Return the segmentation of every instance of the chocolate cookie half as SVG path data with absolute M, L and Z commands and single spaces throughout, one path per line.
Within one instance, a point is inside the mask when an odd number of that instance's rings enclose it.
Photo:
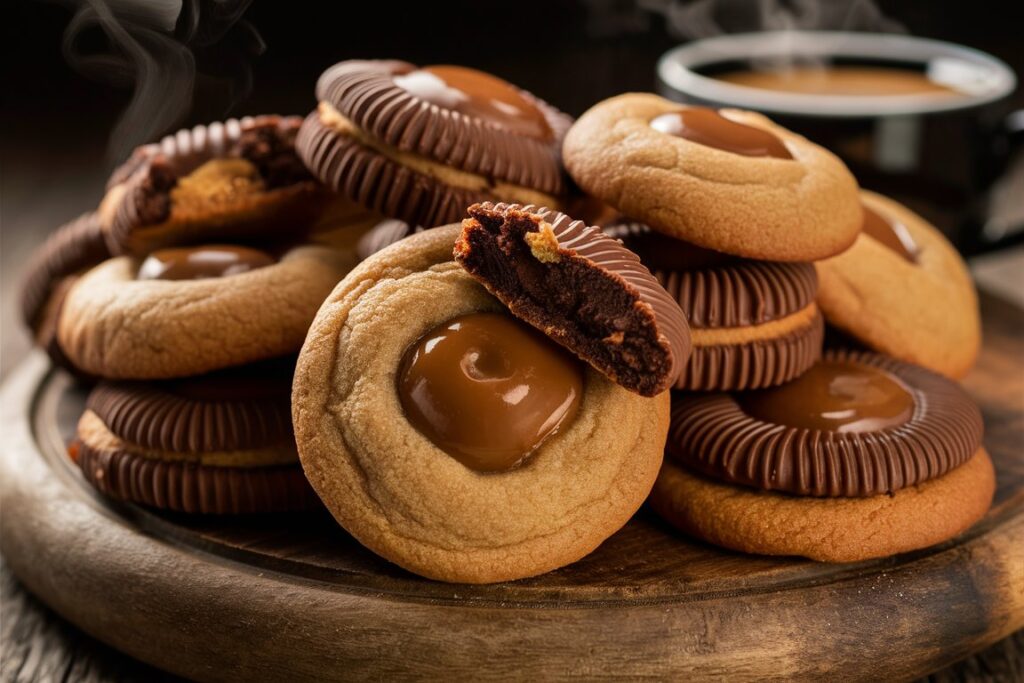
M 828 351 L 820 362 L 793 382 L 769 389 L 730 395 L 682 395 L 675 401 L 663 468 L 651 497 L 652 506 L 677 527 L 712 542 L 742 551 L 778 555 L 800 555 L 824 561 L 856 561 L 925 547 L 955 536 L 982 517 L 990 504 L 995 486 L 992 465 L 981 444 L 982 422 L 978 409 L 957 384 L 929 371 L 891 358 L 860 351 Z
M 36 343 L 45 350 L 55 364 L 73 371 L 77 370 L 64 353 L 57 340 L 57 324 L 65 296 L 81 272 L 108 258 L 110 254 L 105 241 L 99 219 L 95 212 L 88 212 L 60 227 L 34 252 L 26 268 L 21 290 L 21 311 L 24 322 L 32 330 Z
M 296 230 L 306 227 L 319 213 L 328 196 L 296 156 L 294 145 L 301 118 L 269 115 L 188 128 L 155 143 L 138 148 L 130 159 L 113 173 L 99 211 L 109 246 L 114 253 L 142 254 L 161 247 L 222 239 L 250 239 L 276 237 L 294 241 Z
M 814 302 L 818 286 L 814 266 L 809 263 L 787 263 L 749 260 L 702 248 L 652 230 L 642 223 L 624 221 L 603 228 L 635 252 L 687 315 L 690 324 L 693 352 L 674 388 L 689 390 L 743 390 L 772 386 L 791 380 L 809 368 L 821 355 L 824 321 Z
M 162 382 L 102 382 L 91 392 L 70 451 L 86 479 L 105 495 L 154 507 L 190 513 L 227 514 L 313 509 L 319 504 L 301 471 L 291 427 L 289 399 L 293 359 L 267 362 L 193 378 Z
M 330 187 L 368 207 L 411 224 L 431 227 L 457 221 L 470 203 L 501 199 L 552 205 L 564 190 L 559 145 L 572 119 L 537 98 L 490 74 L 459 66 L 416 66 L 405 62 L 349 60 L 335 65 L 322 74 L 317 85 L 318 109 L 308 116 L 297 139 L 299 153 L 312 172 Z
M 559 212 L 532 206 L 484 203 L 470 207 L 454 252 L 455 259 L 518 317 L 530 323 L 620 385 L 645 396 L 654 396 L 675 384 L 690 355 L 690 333 L 684 313 L 634 253 L 596 227 L 590 227 Z

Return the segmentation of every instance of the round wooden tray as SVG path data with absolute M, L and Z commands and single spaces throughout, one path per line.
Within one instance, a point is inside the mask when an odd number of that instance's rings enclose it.
M 664 678 L 792 679 L 895 680 L 914 678 L 958 660 L 1024 626 L 1024 357 L 1024 313 L 997 298 L 982 296 L 986 350 L 966 384 L 986 415 L 986 443 L 998 470 L 998 491 L 989 516 L 961 537 L 938 547 L 880 561 L 842 565 L 741 555 L 686 539 L 644 511 L 585 560 L 538 578 L 489 586 L 448 585 L 418 578 L 372 555 L 322 514 L 224 520 L 168 515 L 102 499 L 87 486 L 65 456 L 64 445 L 82 409 L 85 393 L 37 353 L 12 375 L 0 392 L 0 506 L 0 551 L 24 584 L 66 618 L 102 641 L 158 667 L 192 678 L 261 680 L 428 678 L 547 678 L 649 675 Z

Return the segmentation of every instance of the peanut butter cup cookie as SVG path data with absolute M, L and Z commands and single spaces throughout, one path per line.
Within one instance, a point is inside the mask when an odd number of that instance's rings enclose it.
M 622 240 L 626 247 L 634 251 L 688 316 L 693 352 L 673 388 L 689 390 L 741 390 L 767 387 L 789 381 L 808 369 L 821 356 L 824 322 L 815 304 L 817 281 L 813 264 L 757 261 L 735 257 L 702 248 L 652 230 L 645 225 L 634 222 L 616 222 L 603 228 L 607 234 Z
M 451 225 L 414 235 L 371 256 L 342 281 L 320 309 L 301 352 L 293 388 L 293 417 L 300 458 L 313 487 L 340 524 L 371 550 L 417 574 L 446 581 L 480 583 L 510 580 L 538 574 L 579 560 L 625 523 L 645 499 L 659 468 L 668 422 L 668 393 L 648 399 L 626 390 L 584 364 L 547 337 L 517 319 L 451 258 L 460 227 Z
M 295 153 L 295 138 L 301 123 L 300 118 L 267 115 L 186 129 L 159 142 L 138 148 L 130 159 L 113 173 L 99 211 L 110 249 L 117 254 L 144 254 L 161 247 L 221 240 L 253 239 L 277 234 L 294 241 L 296 230 L 304 228 L 319 215 L 328 194 L 312 177 Z
M 157 382 L 101 382 L 91 393 L 69 452 L 90 484 L 108 496 L 163 509 L 202 514 L 229 514 L 313 509 L 320 506 L 299 465 L 291 427 L 289 401 L 293 359 L 270 361 L 186 379 Z
M 21 289 L 21 309 L 23 320 L 33 333 L 36 344 L 46 351 L 54 363 L 73 371 L 78 371 L 68 359 L 57 341 L 57 325 L 65 297 L 71 286 L 85 270 L 110 257 L 97 213 L 89 212 L 58 228 L 34 253 L 26 267 Z
M 544 102 L 495 76 L 461 66 L 416 66 L 405 62 L 352 60 L 336 64 L 323 73 L 317 84 L 318 109 L 306 117 L 297 142 L 300 155 L 316 176 L 333 189 L 392 218 L 429 228 L 461 219 L 466 207 L 476 202 L 496 199 L 553 205 L 565 190 L 560 160 L 560 144 L 571 119 Z
M 650 227 L 699 246 L 747 258 L 777 261 L 811 261 L 839 254 L 853 243 L 861 227 L 856 181 L 835 155 L 755 113 L 729 109 L 718 111 L 678 104 L 654 95 L 633 93 L 612 98 L 596 104 L 571 127 L 562 146 L 566 168 L 581 188 Z
M 841 255 L 816 263 L 820 283 L 818 302 L 827 320 L 833 325 L 872 349 L 918 364 L 950 377 L 959 378 L 967 374 L 975 362 L 981 343 L 980 319 L 976 291 L 967 268 L 957 251 L 938 230 L 905 207 L 883 196 L 866 191 L 861 194 L 863 206 L 863 231 L 853 247 Z
M 981 443 L 983 427 L 979 410 L 958 385 L 924 368 L 867 352 L 829 351 L 819 363 L 792 382 L 774 388 L 731 395 L 682 395 L 675 400 L 664 465 L 651 497 L 652 507 L 682 530 L 728 548 L 769 555 L 802 555 L 819 561 L 844 562 L 880 557 L 930 546 L 953 537 L 983 517 L 991 502 L 995 486 L 993 466 Z
M 161 379 L 187 376 L 297 352 L 320 303 L 352 265 L 352 257 L 321 246 L 298 246 L 279 254 L 257 248 L 228 245 L 208 245 L 157 250 L 144 259 L 123 256 L 108 260 L 83 275 L 68 292 L 58 326 L 58 341 L 73 364 L 90 374 L 113 379 Z

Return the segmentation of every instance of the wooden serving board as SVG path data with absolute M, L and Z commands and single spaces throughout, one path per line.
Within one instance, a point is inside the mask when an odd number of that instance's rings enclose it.
M 231 520 L 189 518 L 106 501 L 88 487 L 65 456 L 64 446 L 82 409 L 85 392 L 35 354 L 10 378 L 0 393 L 0 506 L 0 551 L 24 584 L 65 617 L 99 639 L 148 663 L 191 678 L 260 680 L 434 678 L 532 678 L 652 676 L 666 678 L 901 680 L 920 676 L 966 656 L 1024 626 L 1024 312 L 997 298 L 982 296 L 986 346 L 977 368 L 965 383 L 985 414 L 987 446 L 999 472 L 995 503 L 987 517 L 963 536 L 938 547 L 880 561 L 840 565 L 742 555 L 686 539 L 645 510 L 590 556 L 572 566 L 533 579 L 488 586 L 449 585 L 421 579 L 377 558 L 336 526 L 326 513 Z

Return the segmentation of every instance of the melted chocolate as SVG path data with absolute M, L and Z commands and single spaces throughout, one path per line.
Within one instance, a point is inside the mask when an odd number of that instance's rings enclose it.
M 429 332 L 405 353 L 398 375 L 398 393 L 404 411 L 411 424 L 444 451 L 471 469 L 482 471 L 502 471 L 516 466 L 547 438 L 574 419 L 582 393 L 583 375 L 580 363 L 544 335 L 504 314 L 476 313 L 458 317 Z
M 207 246 L 162 249 L 153 252 L 143 261 L 135 278 L 141 280 L 157 279 L 168 280 L 189 280 L 221 277 L 243 273 L 274 264 L 275 260 L 271 255 L 263 251 L 246 247 L 225 245 L 205 245 Z
M 407 74 L 395 76 L 394 83 L 417 98 L 528 137 L 544 140 L 553 139 L 553 133 L 542 111 L 525 97 L 511 84 L 487 73 L 459 66 L 440 65 L 425 67 Z
M 912 418 L 915 405 L 913 396 L 903 383 L 890 372 L 865 364 L 840 360 L 823 360 L 795 380 L 781 386 L 740 395 L 737 399 L 745 412 L 755 418 L 766 422 L 804 429 L 838 432 L 861 432 L 878 431 L 902 425 Z
M 791 155 L 781 140 L 770 132 L 727 119 L 713 109 L 697 107 L 692 107 L 675 112 L 670 112 L 654 118 L 650 123 L 651 127 L 660 132 L 687 139 L 700 144 L 740 155 L 755 157 L 772 157 L 782 159 L 792 159 Z
M 912 263 L 916 263 L 919 250 L 907 227 L 893 217 L 881 215 L 866 205 L 862 205 L 863 213 L 863 232 Z

